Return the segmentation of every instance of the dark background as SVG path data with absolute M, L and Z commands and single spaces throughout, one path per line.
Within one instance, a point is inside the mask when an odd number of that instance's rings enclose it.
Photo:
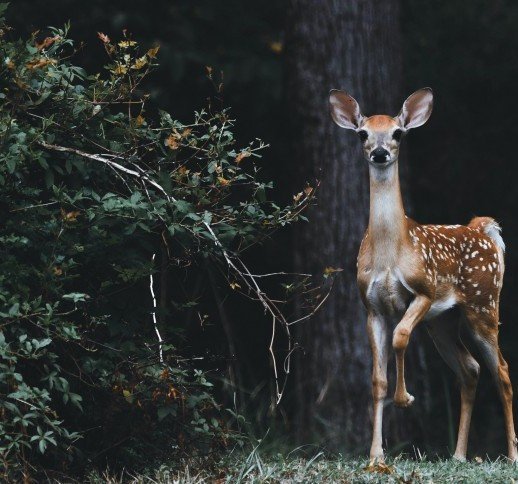
M 518 382 L 518 309 L 515 305 L 518 265 L 518 193 L 515 188 L 518 158 L 517 90 L 518 68 L 518 4 L 510 0 L 437 1 L 401 0 L 401 22 L 404 96 L 423 86 L 433 87 L 435 97 L 434 112 L 428 124 L 408 137 L 403 148 L 409 171 L 408 194 L 412 204 L 411 215 L 423 223 L 467 223 L 473 215 L 491 215 L 502 224 L 507 248 L 507 268 L 501 306 L 501 347 L 510 365 L 512 382 Z M 264 161 L 264 177 L 275 179 L 278 199 L 287 199 L 298 190 L 292 183 L 293 174 L 304 177 L 290 151 L 286 126 L 290 116 L 285 107 L 283 87 L 285 72 L 283 45 L 287 5 L 282 1 L 234 0 L 132 1 L 17 0 L 11 3 L 8 21 L 22 37 L 46 26 L 60 26 L 71 20 L 71 37 L 86 44 L 79 52 L 77 62 L 93 72 L 100 70 L 105 60 L 103 48 L 95 33 L 99 31 L 117 39 L 125 28 L 144 45 L 161 44 L 159 59 L 161 66 L 148 87 L 155 103 L 179 119 L 188 121 L 194 110 L 202 107 L 211 90 L 204 66 L 211 66 L 217 79 L 223 71 L 224 101 L 238 121 L 237 133 L 242 142 L 258 137 L 271 144 Z M 270 329 L 257 309 L 236 302 L 229 311 L 238 341 L 238 361 L 248 399 L 245 410 L 259 434 L 276 421 L 278 428 L 291 430 L 290 415 L 296 402 L 289 398 L 273 417 L 268 409 L 271 384 L 267 347 Z M 426 354 L 432 404 L 425 425 L 429 427 L 426 438 L 418 443 L 431 453 L 447 454 L 456 430 L 458 399 L 453 377 L 428 342 Z M 472 452 L 495 454 L 504 450 L 504 433 L 496 391 L 484 371 L 479 386 L 471 434 Z M 251 257 L 251 264 L 263 271 L 289 269 L 293 242 L 287 230 Z M 398 442 L 392 447 L 412 449 L 411 442 Z

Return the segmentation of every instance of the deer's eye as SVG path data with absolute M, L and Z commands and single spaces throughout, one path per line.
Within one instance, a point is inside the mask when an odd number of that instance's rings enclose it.
M 393 139 L 399 142 L 401 140 L 402 134 L 402 130 L 400 129 L 396 129 L 393 133 Z
M 358 134 L 361 141 L 364 142 L 366 141 L 368 137 L 368 133 L 364 130 L 360 130 L 359 132 L 358 130 Z

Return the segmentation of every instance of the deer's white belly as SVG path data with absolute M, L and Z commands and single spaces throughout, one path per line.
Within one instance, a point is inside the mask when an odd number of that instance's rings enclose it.
M 423 319 L 426 320 L 430 320 L 434 318 L 440 314 L 450 309 L 457 303 L 457 299 L 455 294 L 453 290 L 452 290 L 445 293 L 441 298 L 434 300 L 429 310 Z
M 366 297 L 371 307 L 379 313 L 393 315 L 401 315 L 405 312 L 412 297 L 412 292 L 399 271 L 389 268 L 385 270 L 373 272 L 367 291 Z
M 410 288 L 400 271 L 396 269 L 387 268 L 386 270 L 373 273 L 366 294 L 369 304 L 376 312 L 392 316 L 402 317 L 415 294 L 411 287 Z M 432 304 L 429 310 L 423 319 L 430 320 L 447 311 L 457 304 L 457 298 L 453 288 L 443 288 L 440 295 Z

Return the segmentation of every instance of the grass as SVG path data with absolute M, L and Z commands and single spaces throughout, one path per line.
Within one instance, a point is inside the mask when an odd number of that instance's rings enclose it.
M 152 484 L 251 483 L 394 483 L 402 484 L 433 483 L 518 483 L 518 466 L 511 464 L 504 459 L 492 461 L 478 458 L 471 462 L 463 463 L 451 460 L 429 460 L 425 458 L 414 460 L 401 456 L 387 460 L 386 464 L 370 464 L 367 459 L 348 459 L 341 456 L 329 458 L 321 452 L 310 458 L 284 457 L 280 455 L 273 457 L 263 458 L 256 449 L 251 454 L 240 457 L 232 456 L 212 464 L 208 468 L 206 461 L 186 462 L 179 468 L 173 469 L 165 465 L 155 470 L 139 475 L 124 474 L 117 477 L 107 475 L 91 475 L 87 482 L 94 484 L 106 483 L 111 484 L 127 483 L 136 484 Z

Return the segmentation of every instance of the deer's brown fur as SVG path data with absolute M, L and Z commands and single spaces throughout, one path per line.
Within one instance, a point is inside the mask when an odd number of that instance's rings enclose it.
M 467 225 L 422 225 L 405 216 L 399 183 L 398 168 L 399 145 L 402 134 L 425 123 L 431 114 L 433 98 L 431 89 L 420 89 L 406 100 L 398 117 L 376 115 L 365 118 L 353 97 L 341 91 L 332 91 L 330 96 L 331 114 L 337 125 L 360 133 L 366 159 L 369 163 L 370 185 L 370 203 L 369 224 L 360 248 L 358 259 L 358 282 L 361 296 L 368 313 L 368 331 L 373 357 L 372 387 L 374 403 L 373 436 L 370 454 L 372 458 L 383 458 L 382 439 L 382 417 L 387 388 L 388 330 L 392 327 L 392 347 L 396 355 L 397 377 L 394 404 L 404 407 L 411 405 L 415 398 L 406 391 L 404 363 L 404 355 L 413 330 L 422 321 L 429 321 L 428 329 L 440 354 L 456 374 L 461 386 L 461 412 L 455 458 L 465 461 L 469 429 L 480 366 L 464 345 L 459 336 L 459 325 L 464 323 L 476 342 L 497 386 L 503 405 L 509 458 L 516 462 L 518 455 L 512 408 L 512 389 L 507 365 L 498 347 L 499 317 L 499 301 L 504 271 L 504 245 L 498 224 L 491 217 L 476 217 Z

